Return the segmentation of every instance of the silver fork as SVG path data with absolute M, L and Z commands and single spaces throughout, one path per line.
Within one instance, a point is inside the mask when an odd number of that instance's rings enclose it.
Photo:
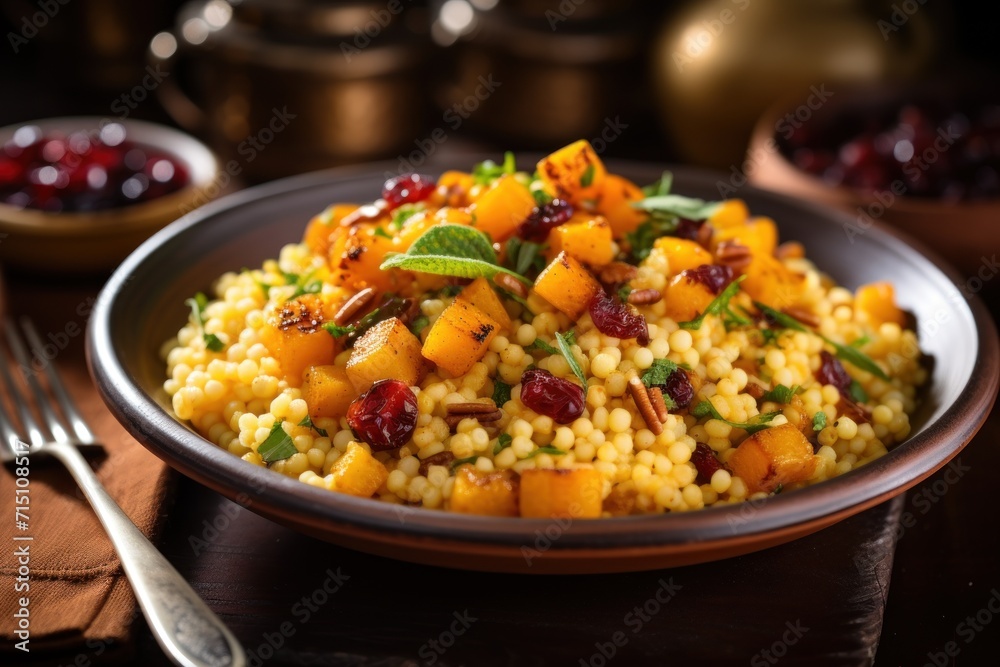
M 244 667 L 246 660 L 242 647 L 221 620 L 211 611 L 170 563 L 138 529 L 104 489 L 78 448 L 101 447 L 75 407 L 51 362 L 41 363 L 51 394 L 66 419 L 61 420 L 31 364 L 26 346 L 14 325 L 6 319 L 4 325 L 7 342 L 43 423 L 37 421 L 9 370 L 0 351 L 0 390 L 5 389 L 17 411 L 26 439 L 22 439 L 2 401 L 0 405 L 0 460 L 20 466 L 32 463 L 36 454 L 50 454 L 65 466 L 83 491 L 109 536 L 150 628 L 160 646 L 174 663 L 188 667 Z M 36 357 L 43 347 L 33 323 L 22 318 L 21 325 Z

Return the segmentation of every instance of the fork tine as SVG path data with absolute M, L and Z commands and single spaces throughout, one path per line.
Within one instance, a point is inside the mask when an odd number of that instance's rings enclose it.
M 32 447 L 40 447 L 46 440 L 46 435 L 38 424 L 26 402 L 18 399 L 20 392 L 9 371 L 9 367 L 4 358 L 0 364 L 0 378 L 7 391 L 9 397 L 17 410 L 22 425 L 28 435 L 28 440 Z M 13 437 L 17 438 L 16 431 Z
M 20 335 L 14 326 L 9 320 L 5 320 L 5 330 L 8 343 L 15 360 L 21 368 L 21 374 L 35 398 L 36 406 L 48 428 L 51 439 L 57 442 L 70 442 L 69 436 L 52 408 L 49 400 L 35 373 L 30 367 L 30 362 L 23 342 Z M 24 405 L 21 416 L 31 414 L 23 400 L 18 405 Z M 35 422 L 34 427 L 42 436 L 42 441 L 45 442 L 45 435 Z M 32 433 L 32 445 L 36 444 Z M 11 382 L 12 396 L 14 387 Z
M 14 423 L 2 399 L 0 399 L 0 437 L 7 446 L 10 452 L 15 452 L 20 449 L 19 445 L 20 439 L 14 427 Z M 9 373 L 7 369 L 7 364 L 5 359 L 0 358 L 0 389 L 7 388 L 10 383 Z M 5 451 L 0 451 L 0 457 L 4 456 L 9 452 Z M 13 397 L 12 391 L 8 390 L 7 394 Z
M 88 445 L 96 443 L 95 437 L 76 408 L 73 402 L 52 363 L 46 363 L 44 368 L 50 389 L 58 402 L 76 437 L 78 443 Z M 31 348 L 36 354 L 43 348 L 42 343 L 33 322 L 24 316 L 21 320 L 21 326 L 25 333 Z

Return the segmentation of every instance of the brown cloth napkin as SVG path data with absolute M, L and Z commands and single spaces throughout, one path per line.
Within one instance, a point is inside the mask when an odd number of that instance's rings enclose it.
M 137 616 L 137 604 L 112 546 L 95 514 L 66 470 L 56 461 L 37 457 L 31 460 L 27 530 L 17 528 L 15 516 L 15 470 L 9 466 L 0 467 L 0 512 L 4 555 L 0 561 L 0 663 L 103 664 L 110 655 L 128 653 L 132 623 Z M 67 338 L 68 346 L 55 357 L 55 365 L 83 416 L 107 454 L 88 457 L 104 487 L 143 533 L 150 537 L 160 525 L 170 483 L 168 467 L 134 440 L 110 414 L 92 384 L 85 365 L 83 349 L 87 296 L 77 298 L 61 289 L 55 301 L 69 301 L 77 307 L 53 308 L 52 301 L 44 297 L 45 311 L 31 305 L 39 301 L 16 293 L 12 285 L 8 295 L 27 307 L 13 307 L 14 312 L 32 314 L 43 338 L 52 333 L 81 331 Z M 22 652 L 15 645 L 23 640 L 16 635 L 21 597 L 28 597 L 30 652 Z M 28 546 L 29 590 L 17 591 L 21 555 L 15 550 Z M 31 536 L 31 541 L 14 541 L 14 537 Z

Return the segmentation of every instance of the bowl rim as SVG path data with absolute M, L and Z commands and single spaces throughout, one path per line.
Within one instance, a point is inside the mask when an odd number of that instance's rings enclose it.
M 483 517 L 412 508 L 329 492 L 245 463 L 200 436 L 171 415 L 142 390 L 125 369 L 114 344 L 110 326 L 115 300 L 144 262 L 168 240 L 222 212 L 251 206 L 267 197 L 339 183 L 371 179 L 375 174 L 395 173 L 393 162 L 378 162 L 299 175 L 240 191 L 205 205 L 156 233 L 122 263 L 103 289 L 93 309 L 87 332 L 87 364 L 100 394 L 116 418 L 149 449 L 188 476 L 231 497 L 253 493 L 251 508 L 259 505 L 264 513 L 324 532 L 332 526 L 424 540 L 487 544 L 518 548 L 533 544 L 538 534 L 554 523 L 549 519 Z M 935 421 L 888 454 L 848 474 L 758 503 L 749 502 L 667 515 L 644 515 L 573 522 L 550 547 L 555 551 L 608 550 L 723 542 L 780 531 L 876 504 L 916 484 L 947 464 L 980 428 L 995 400 L 1000 379 L 1000 350 L 995 325 L 981 301 L 976 296 L 964 302 L 976 326 L 977 355 L 970 376 L 955 402 Z M 910 237 L 877 223 L 866 233 L 884 241 L 911 261 L 937 272 L 957 290 L 958 273 Z M 848 216 L 829 208 L 751 186 L 743 186 L 757 197 L 772 199 L 843 225 Z M 674 173 L 684 172 L 716 182 L 720 172 L 677 166 Z M 608 160 L 608 166 L 616 169 L 665 167 L 659 164 Z
M 127 206 L 82 213 L 53 213 L 32 209 L 22 209 L 0 202 L 0 225 L 24 234 L 48 236 L 90 236 L 115 234 L 124 226 L 162 224 L 165 218 L 177 218 L 186 204 L 193 203 L 204 197 L 219 176 L 220 164 L 213 152 L 202 142 L 181 130 L 157 123 L 127 118 L 92 116 L 67 116 L 30 120 L 0 127 L 0 144 L 7 142 L 18 128 L 37 125 L 44 133 L 58 131 L 68 134 L 78 131 L 96 131 L 110 123 L 120 123 L 136 142 L 161 149 L 185 164 L 190 174 L 190 182 L 179 190 L 157 198 Z

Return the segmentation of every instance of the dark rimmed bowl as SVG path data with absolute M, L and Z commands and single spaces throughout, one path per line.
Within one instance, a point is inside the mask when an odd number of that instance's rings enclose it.
M 487 518 L 408 508 L 331 493 L 246 463 L 210 443 L 173 416 L 164 390 L 165 366 L 157 351 L 186 322 L 185 298 L 210 286 L 223 271 L 257 265 L 285 244 L 299 239 L 310 216 L 332 202 L 373 199 L 394 165 L 387 163 L 299 176 L 241 192 L 208 205 L 165 228 L 135 251 L 117 270 L 100 295 L 89 324 L 87 350 L 91 370 L 99 390 L 112 412 L 141 443 L 181 472 L 273 520 L 322 539 L 359 550 L 415 562 L 478 570 L 541 573 L 590 573 L 653 569 L 716 560 L 769 547 L 812 533 L 905 491 L 948 463 L 967 444 L 984 421 L 996 397 L 1000 359 L 996 328 L 979 300 L 961 293 L 954 273 L 924 256 L 896 233 L 876 225 L 851 242 L 843 227 L 850 219 L 832 211 L 749 187 L 740 191 L 753 212 L 775 218 L 784 239 L 800 239 L 818 265 L 847 287 L 885 278 L 895 283 L 900 303 L 918 317 L 922 347 L 937 363 L 910 439 L 879 460 L 828 482 L 758 502 L 680 514 L 569 521 Z M 715 199 L 720 174 L 675 168 L 675 191 Z M 612 162 L 608 168 L 643 183 L 658 179 L 663 166 Z M 469 165 L 488 156 L 465 156 L 455 164 Z M 422 170 L 434 174 L 447 166 L 427 164 Z

